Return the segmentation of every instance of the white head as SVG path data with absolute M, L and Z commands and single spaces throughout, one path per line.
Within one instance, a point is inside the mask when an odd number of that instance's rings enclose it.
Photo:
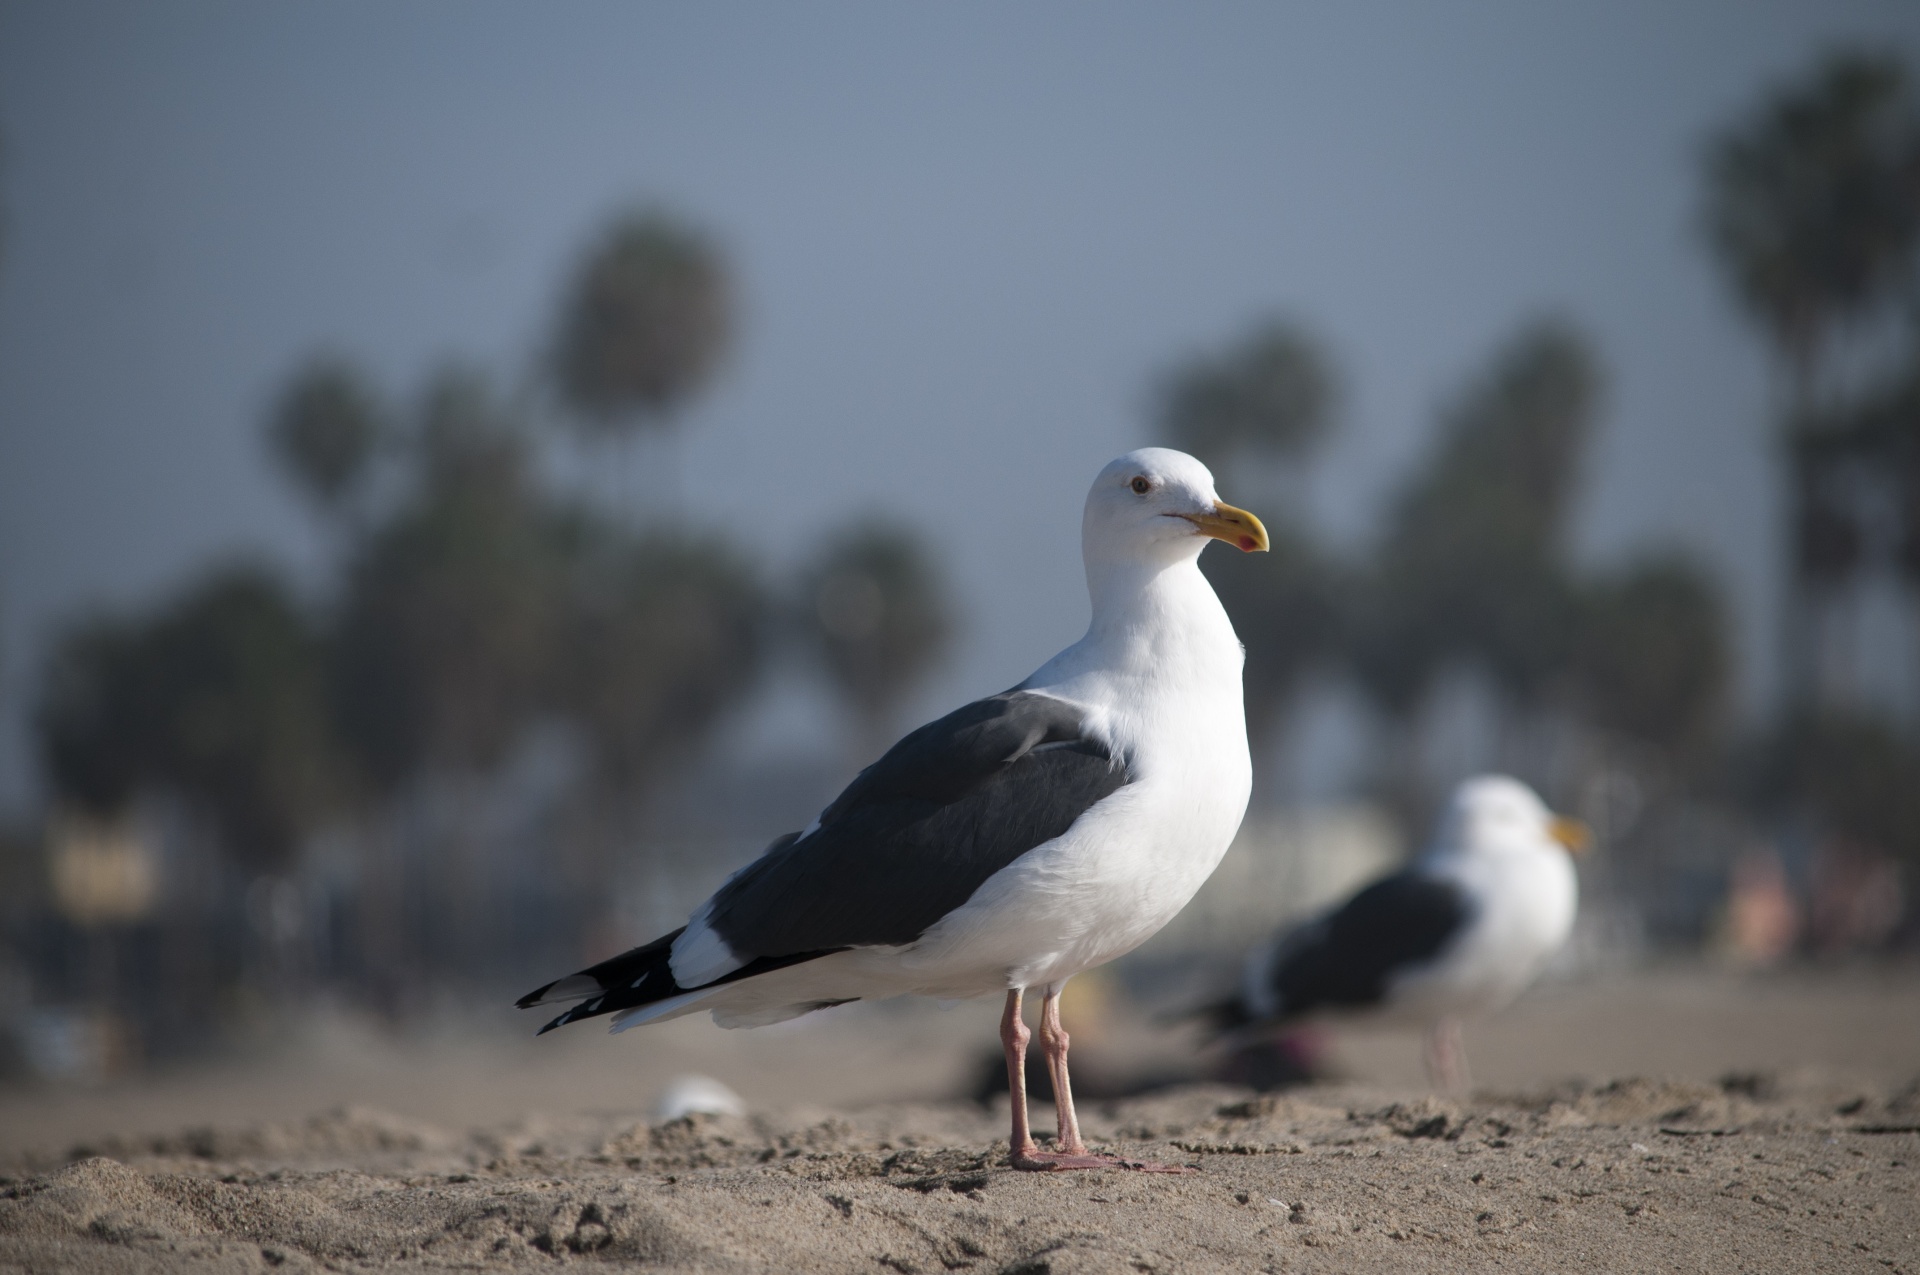
M 1268 535 L 1256 516 L 1219 501 L 1210 470 L 1193 456 L 1170 449 L 1149 447 L 1130 452 L 1109 463 L 1096 478 L 1087 498 L 1083 518 L 1083 551 L 1091 579 L 1100 565 L 1155 569 L 1196 558 L 1208 539 L 1222 539 L 1247 552 L 1267 550 Z
M 1555 815 L 1529 786 L 1506 775 L 1488 775 L 1465 780 L 1455 791 L 1440 826 L 1435 849 L 1440 854 L 1490 855 L 1552 851 L 1578 854 L 1584 849 L 1589 836 L 1581 823 Z

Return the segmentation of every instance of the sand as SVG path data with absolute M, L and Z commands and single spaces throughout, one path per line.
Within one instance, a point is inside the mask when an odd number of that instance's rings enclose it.
M 1192 1176 L 1017 1173 L 1006 1167 L 1005 1106 L 887 1093 L 952 1085 L 972 1068 L 970 1018 L 868 1015 L 784 1033 L 724 1033 L 689 1025 L 649 1050 L 595 1036 L 546 1055 L 420 1047 L 339 1079 L 339 1059 L 280 1060 L 224 1075 L 233 1102 L 195 1111 L 205 1074 L 86 1094 L 7 1094 L 0 1107 L 0 1268 L 36 1271 L 544 1269 L 571 1263 L 662 1271 L 1066 1272 L 1095 1271 L 1920 1271 L 1920 1058 L 1912 977 L 1752 982 L 1702 974 L 1628 980 L 1548 994 L 1475 1039 L 1484 1085 L 1469 1098 L 1443 1102 L 1397 1075 L 1410 1041 L 1349 1041 L 1347 1063 L 1378 1050 L 1385 1075 L 1267 1095 L 1199 1082 L 1082 1109 L 1090 1137 L 1121 1153 L 1195 1165 Z M 749 1093 L 753 1114 L 652 1121 L 633 1090 L 595 1089 L 590 1064 L 617 1051 L 669 1067 L 746 1052 L 729 1081 Z M 1728 1050 L 1757 1064 L 1732 1074 L 1612 1080 L 1543 1078 L 1590 1032 L 1591 1052 L 1611 1064 L 1628 1049 L 1622 1023 L 1644 1038 L 1646 1057 L 1717 1065 Z M 361 1106 L 321 1109 L 330 1087 L 393 1096 L 411 1093 L 387 1069 L 401 1058 L 419 1093 L 442 1081 L 438 1118 Z M 765 1097 L 781 1082 L 829 1094 L 832 1106 Z
M 0 1187 L 0 1262 L 29 1271 L 511 1269 L 585 1260 L 658 1271 L 996 1271 L 1000 1272 L 1458 1270 L 1912 1271 L 1920 1254 L 1920 1092 L 1782 1091 L 1752 1078 L 1735 1088 L 1641 1081 L 1455 1104 L 1352 1088 L 1315 1088 L 1274 1097 L 1196 1086 L 1091 1112 L 1091 1133 L 1118 1151 L 1194 1164 L 1200 1172 L 1177 1178 L 1116 1171 L 1043 1175 L 1008 1170 L 996 1112 L 952 1105 L 776 1116 L 536 1121 L 459 1134 L 368 1111 L 345 1111 L 299 1123 L 105 1144 L 67 1167 Z

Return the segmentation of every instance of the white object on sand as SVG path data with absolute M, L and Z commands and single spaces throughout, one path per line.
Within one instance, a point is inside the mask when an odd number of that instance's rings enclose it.
M 677 1076 L 664 1087 L 655 1106 L 654 1117 L 656 1123 L 663 1123 L 695 1114 L 744 1116 L 747 1110 L 745 1102 L 734 1090 L 715 1078 L 697 1074 Z

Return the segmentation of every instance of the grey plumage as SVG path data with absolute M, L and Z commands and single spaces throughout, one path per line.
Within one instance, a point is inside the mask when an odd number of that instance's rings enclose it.
M 1063 834 L 1085 811 L 1129 782 L 1126 767 L 1102 742 L 1087 735 L 1081 710 L 1056 698 L 1017 689 L 971 703 L 909 734 L 854 780 L 806 833 L 785 834 L 717 891 L 707 915 L 712 929 L 747 966 L 714 981 L 732 981 L 853 947 L 909 944 L 968 900 L 984 881 L 1031 849 Z M 547 1027 L 645 1005 L 685 993 L 668 964 L 674 933 L 529 994 L 522 1006 L 578 995 L 587 1001 Z
M 1247 990 L 1224 1006 L 1223 1022 L 1230 1026 L 1253 1021 L 1281 1022 L 1323 1009 L 1370 1007 L 1384 1002 L 1394 978 L 1436 960 L 1472 920 L 1473 904 L 1457 882 L 1428 874 L 1417 865 L 1372 883 L 1337 908 L 1294 929 L 1281 938 L 1258 974 L 1264 1005 L 1254 1004 Z

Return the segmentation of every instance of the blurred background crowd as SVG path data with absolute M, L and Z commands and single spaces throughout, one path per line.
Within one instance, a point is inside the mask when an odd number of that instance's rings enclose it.
M 91 1077 L 205 1055 L 244 1031 L 326 1001 L 394 1025 L 502 996 L 656 934 L 930 711 L 1013 683 L 1079 624 L 1077 513 L 1085 482 L 1112 454 L 1147 441 L 1191 450 L 1272 530 L 1273 552 L 1203 559 L 1243 641 L 1256 792 L 1240 842 L 1192 909 L 1118 973 L 1146 998 L 1400 860 L 1460 777 L 1512 772 L 1597 831 L 1573 966 L 1593 969 L 1687 953 L 1755 968 L 1803 960 L 1910 960 L 1920 940 L 1920 184 L 1920 42 L 1868 11 L 1865 37 L 1769 19 L 1779 39 L 1726 72 L 1705 125 L 1665 141 L 1685 207 L 1655 231 L 1719 290 L 1703 308 L 1736 356 L 1699 355 L 1701 382 L 1654 408 L 1576 289 L 1532 277 L 1471 303 L 1427 379 L 1397 400 L 1404 445 L 1368 432 L 1393 405 L 1368 387 L 1395 346 L 1349 313 L 1330 327 L 1286 270 L 1260 258 L 1196 285 L 1170 328 L 1135 322 L 1094 356 L 1101 397 L 1024 390 L 1074 312 L 1019 275 L 966 279 L 970 255 L 1054 253 L 1054 216 L 1022 209 L 1022 171 L 1007 172 L 985 229 L 968 194 L 919 206 L 814 138 L 763 189 L 817 219 L 807 181 L 935 230 L 915 249 L 959 264 L 891 279 L 847 249 L 755 234 L 706 169 L 738 111 L 808 111 L 790 82 L 745 105 L 718 101 L 765 69 L 777 32 L 717 34 L 676 8 L 616 22 L 639 76 L 691 58 L 620 126 L 676 141 L 579 196 L 569 232 L 514 261 L 522 313 L 476 352 L 443 354 L 457 323 L 390 343 L 381 319 L 320 318 L 235 366 L 217 435 L 177 425 L 164 377 L 139 378 L 111 425 L 176 453 L 145 474 L 136 447 L 53 461 L 64 401 L 87 402 L 134 310 L 153 328 L 194 325 L 193 305 L 168 310 L 169 238 L 212 235 L 163 192 L 269 186 L 329 147 L 373 156 L 382 89 L 356 116 L 350 88 L 266 83 L 304 37 L 233 9 L 77 21 L 29 4 L 2 17 L 0 310 L 4 409 L 5 819 L 0 834 L 0 1074 Z M 1134 60 L 1115 81 L 1177 95 L 1158 59 L 1209 75 L 1206 42 L 1179 43 L 1180 16 L 1082 12 L 1056 29 L 941 53 L 937 34 L 870 11 L 876 58 L 956 59 L 953 83 L 1024 99 L 1052 58 Z M 1246 138 L 1306 133 L 1334 168 L 1393 165 L 1331 101 L 1229 130 L 1138 139 L 1127 179 L 1232 203 L 1248 168 L 1306 180 Z M 90 509 L 62 521 L 61 463 L 110 470 L 182 507 L 228 500 L 204 473 L 240 472 L 278 512 L 183 535 Z M 1657 445 L 1607 462 L 1611 483 L 1653 490 L 1661 512 L 1592 549 L 1595 478 L 1628 410 L 1678 436 L 1715 400 L 1765 463 L 1747 466 L 1704 431 L 1675 482 Z M 1407 192 L 1384 178 L 1315 215 L 1256 214 L 1272 238 L 1344 237 L 1342 263 L 1450 254 L 1444 235 L 1358 211 Z M 813 114 L 884 168 L 909 151 L 967 150 L 976 133 L 914 119 L 874 143 L 875 115 L 937 107 L 892 77 Z M 89 254 L 87 201 L 156 205 L 143 247 L 104 266 L 131 290 L 50 303 L 42 278 Z M 194 172 L 192 144 L 128 116 L 156 86 L 260 129 L 255 166 Z M 1205 218 L 1125 230 L 1130 276 L 1053 281 L 1099 312 L 1147 308 Z M 830 395 L 759 360 L 765 298 L 796 289 L 818 377 L 887 393 Z M 577 67 L 598 96 L 577 104 L 557 48 L 518 85 L 456 40 L 477 80 L 588 110 L 627 91 L 615 61 Z M 1007 120 L 963 94 L 949 109 L 978 130 L 1054 130 L 1058 164 L 1104 127 L 1065 101 Z M 493 115 L 436 124 L 508 187 L 565 169 L 509 167 L 538 137 L 490 136 Z M 942 310 L 1009 337 L 934 375 L 884 366 L 906 346 L 950 341 Z M 255 251 L 346 261 L 361 231 L 312 234 L 235 229 L 237 272 Z M 481 273 L 523 226 L 460 208 L 445 251 Z M 1467 33 L 1496 62 L 1578 44 L 1581 34 L 1511 12 L 1513 47 Z M 501 15 L 421 6 L 394 57 Z M 80 142 L 117 126 L 171 175 L 119 174 Z M 1425 171 L 1434 198 L 1553 181 L 1518 172 Z M 347 20 L 310 50 L 319 67 L 376 73 Z M 1232 11 L 1256 48 L 1298 59 L 1285 14 Z M 1058 219 L 1094 241 L 1123 183 Z M 465 100 L 423 65 L 415 106 L 435 116 Z M 1602 276 L 1663 271 L 1594 236 Z M 1496 105 L 1517 117 L 1555 99 L 1508 84 Z M 451 313 L 498 297 L 444 287 L 434 304 Z M 71 569 L 74 553 L 137 564 L 121 575 Z M 1151 47 L 1073 35 L 1113 20 Z M 1638 90 L 1615 85 L 1591 109 L 1631 112 Z M 234 195 L 208 215 L 243 220 L 251 204 Z M 1391 278 L 1361 288 L 1397 311 Z M 945 179 L 994 167 L 974 154 Z

